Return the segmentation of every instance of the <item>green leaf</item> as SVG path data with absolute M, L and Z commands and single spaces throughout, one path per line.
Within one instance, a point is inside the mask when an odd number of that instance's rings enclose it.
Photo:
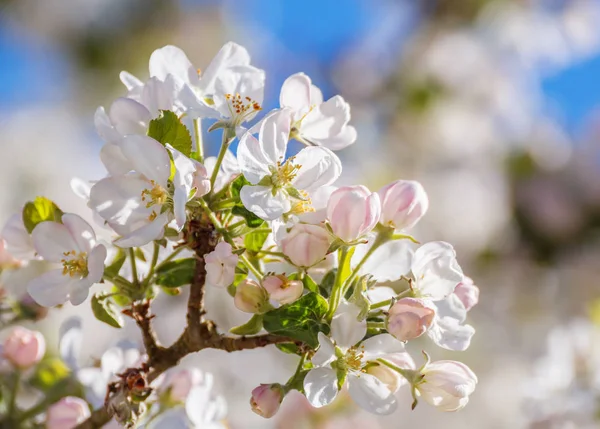
M 106 266 L 104 272 L 105 276 L 110 277 L 114 277 L 118 275 L 127 257 L 127 254 L 125 250 L 117 247 L 117 254 L 114 258 L 110 265 Z
M 168 295 L 173 296 L 177 296 L 181 294 L 181 289 L 177 288 L 163 287 L 165 286 L 161 287 L 161 290 Z
M 298 355 L 302 353 L 296 344 L 292 343 L 284 343 L 280 344 L 276 344 L 276 347 L 281 351 L 288 354 L 298 354 Z
M 326 300 L 318 294 L 313 293 L 309 293 L 295 302 L 270 311 L 263 315 L 263 326 L 268 332 L 279 335 L 286 336 L 305 342 L 310 346 L 314 348 L 318 347 L 318 332 L 329 333 L 329 326 L 322 321 L 328 310 L 328 304 Z
M 243 175 L 239 175 L 236 179 L 232 181 L 230 185 L 231 197 L 235 199 L 240 199 L 240 191 L 242 187 L 246 185 L 250 185 L 250 183 Z
M 253 213 L 245 208 L 243 205 L 239 204 L 239 205 L 234 206 L 232 210 L 232 214 L 239 216 L 245 219 L 247 225 L 252 228 L 256 228 L 262 225 L 264 221 Z
M 238 335 L 253 335 L 259 333 L 263 326 L 262 318 L 263 320 L 262 315 L 256 314 L 251 317 L 248 322 L 238 326 L 230 329 L 230 333 Z
M 325 274 L 321 282 L 319 289 L 322 295 L 326 298 L 330 296 L 335 280 L 337 272 L 337 268 L 334 268 Z
M 62 215 L 64 214 L 56 204 L 50 200 L 44 197 L 36 197 L 34 201 L 31 201 L 25 204 L 22 214 L 24 226 L 30 235 L 34 228 L 40 223 L 47 221 L 61 222 Z
M 355 304 L 360 310 L 358 317 L 360 321 L 366 318 L 370 310 L 370 302 L 366 295 L 366 292 L 371 282 L 371 275 L 367 275 L 359 278 L 354 281 L 352 287 L 352 292 L 349 298 L 349 302 Z
M 70 372 L 69 368 L 65 364 L 62 360 L 56 357 L 46 357 L 38 364 L 34 373 L 31 379 L 31 384 L 41 390 L 46 391 L 60 381 L 68 377 Z
M 156 279 L 155 283 L 160 286 L 171 288 L 174 288 L 190 284 L 193 280 L 196 266 L 196 260 L 193 258 L 187 258 L 185 259 L 180 259 L 168 262 L 159 268 L 156 272 Z
M 304 394 L 304 380 L 306 376 L 310 371 L 311 370 L 302 370 L 297 373 L 290 379 L 286 385 L 287 388 L 296 390 Z
M 110 293 L 115 295 L 111 297 L 118 306 L 123 307 L 127 306 L 127 305 L 131 304 L 132 300 L 125 295 L 121 292 L 121 291 L 117 286 L 113 286 Z
M 169 144 L 186 156 L 190 156 L 192 145 L 192 139 L 188 129 L 181 121 L 174 112 L 167 110 L 161 110 L 159 117 L 150 121 L 148 135 L 164 145 Z
M 134 250 L 134 254 L 136 258 L 144 262 L 147 262 L 146 256 L 141 248 L 135 248 Z
M 261 250 L 270 232 L 264 231 L 254 231 L 247 234 L 244 239 L 244 244 L 247 250 L 253 252 L 257 252 Z
M 99 320 L 115 328 L 122 328 L 124 324 L 122 316 L 116 309 L 112 300 L 103 293 L 99 293 L 94 295 L 91 301 L 92 310 L 95 317 Z

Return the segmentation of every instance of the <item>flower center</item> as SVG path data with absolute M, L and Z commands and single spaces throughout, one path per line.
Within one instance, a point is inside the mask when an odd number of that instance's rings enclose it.
M 225 97 L 228 103 L 229 109 L 231 113 L 232 117 L 236 118 L 235 121 L 238 124 L 244 121 L 245 118 L 252 114 L 262 110 L 261 105 L 250 97 L 243 97 L 238 93 L 234 94 L 225 94 Z
M 276 167 L 269 166 L 272 174 L 271 179 L 272 183 L 275 188 L 284 188 L 291 185 L 292 181 L 297 175 L 301 167 L 301 165 L 294 164 L 295 157 L 290 157 L 286 162 L 278 161 Z
M 305 191 L 298 191 L 306 198 L 303 200 L 298 200 L 293 203 L 289 213 L 297 215 L 309 212 L 316 212 L 315 208 L 312 206 L 312 202 L 308 195 Z
M 344 361 L 346 366 L 349 370 L 357 371 L 361 371 L 363 366 L 364 351 L 364 347 L 362 345 L 359 349 L 354 347 L 348 350 L 344 357 Z
M 71 277 L 77 277 L 75 276 L 85 277 L 88 275 L 87 260 L 87 252 L 82 252 L 78 253 L 74 250 L 62 254 L 66 257 L 61 260 L 63 267 L 62 275 L 68 275 Z
M 155 205 L 162 205 L 166 203 L 168 199 L 168 192 L 161 186 L 155 182 L 156 181 L 151 180 L 152 188 L 143 190 L 141 194 L 142 201 L 146 203 L 146 207 L 149 208 Z

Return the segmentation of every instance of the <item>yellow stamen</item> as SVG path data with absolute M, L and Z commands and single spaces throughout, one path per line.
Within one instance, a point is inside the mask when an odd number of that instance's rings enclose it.
M 161 186 L 152 180 L 151 183 L 153 187 L 150 189 L 146 189 L 142 191 L 141 195 L 142 201 L 147 201 L 146 207 L 149 208 L 154 205 L 162 205 L 166 203 L 168 198 L 168 192 Z
M 84 277 L 88 275 L 87 260 L 87 252 L 80 252 L 78 255 L 75 250 L 71 250 L 73 251 L 63 253 L 65 258 L 61 260 L 63 267 L 62 275 L 68 275 L 71 277 L 79 276 Z

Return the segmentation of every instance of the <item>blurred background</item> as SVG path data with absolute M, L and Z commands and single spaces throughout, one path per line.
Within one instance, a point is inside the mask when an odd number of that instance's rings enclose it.
M 65 210 L 87 215 L 84 203 L 68 190 L 72 176 L 92 181 L 105 175 L 98 157 L 101 141 L 93 129 L 93 111 L 125 93 L 117 74 L 123 69 L 145 78 L 150 52 L 168 43 L 180 46 L 200 69 L 206 65 L 224 42 L 233 40 L 249 48 L 254 64 L 267 71 L 266 108 L 277 107 L 280 84 L 288 75 L 304 70 L 327 97 L 340 93 L 352 105 L 352 122 L 360 135 L 356 144 L 339 153 L 346 165 L 342 183 L 364 183 L 374 190 L 396 178 L 421 180 L 430 197 L 430 210 L 414 235 L 421 240 L 446 240 L 456 246 L 461 266 L 482 290 L 479 304 L 469 315 L 478 332 L 466 353 L 434 351 L 434 357 L 461 360 L 475 370 L 481 380 L 468 408 L 456 414 L 442 414 L 423 404 L 411 413 L 408 391 L 399 394 L 403 401 L 397 413 L 384 419 L 362 414 L 343 399 L 326 411 L 311 411 L 299 397 L 288 397 L 279 418 L 267 421 L 253 415 L 248 405 L 250 390 L 261 382 L 283 382 L 294 366 L 294 358 L 265 350 L 228 355 L 212 350 L 183 362 L 214 372 L 220 392 L 228 399 L 230 428 L 408 428 L 418 423 L 422 428 L 597 428 L 600 405 L 600 337 L 594 324 L 599 322 L 600 263 L 600 0 L 280 0 L 179 0 L 0 0 L 0 224 L 36 194 L 50 197 Z M 97 357 L 116 337 L 116 331 L 91 319 L 85 321 L 87 355 Z M 181 312 L 169 312 L 155 321 L 163 341 L 173 340 L 182 324 Z M 51 311 L 49 324 L 42 326 L 55 348 L 59 322 L 67 315 L 86 310 L 69 308 L 62 312 Z M 224 326 L 237 324 L 222 311 L 214 316 Z M 207 136 L 209 153 L 216 153 L 219 137 Z M 179 305 L 184 298 L 163 298 L 165 307 Z M 137 341 L 136 327 L 128 327 L 121 334 Z

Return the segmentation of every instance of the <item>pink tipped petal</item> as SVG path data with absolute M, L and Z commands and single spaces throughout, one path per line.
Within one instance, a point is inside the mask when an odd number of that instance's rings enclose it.
M 72 286 L 77 280 L 67 275 L 63 275 L 61 269 L 46 272 L 40 276 L 30 281 L 27 287 L 28 294 L 40 305 L 46 307 L 54 307 L 65 303 L 68 299 L 71 292 Z
M 338 393 L 336 372 L 330 368 L 318 368 L 316 369 L 312 369 L 306 376 L 304 380 L 304 388 L 307 399 L 313 407 L 320 408 L 329 404 L 335 399 Z
M 96 243 L 96 236 L 94 231 L 90 224 L 88 223 L 78 215 L 67 213 L 62 216 L 62 224 L 67 227 L 73 239 L 77 245 L 77 250 L 84 252 L 89 252 Z
M 78 249 L 78 245 L 71 234 L 68 228 L 60 223 L 47 221 L 41 223 L 36 226 L 32 233 L 32 239 L 36 252 L 45 260 L 51 262 L 60 262 L 65 257 L 64 254 Z

